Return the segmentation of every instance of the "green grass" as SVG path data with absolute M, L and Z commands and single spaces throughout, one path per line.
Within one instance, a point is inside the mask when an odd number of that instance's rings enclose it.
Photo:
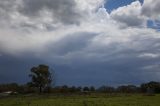
M 127 95 L 123 94 L 113 95 L 97 94 L 93 94 L 94 95 L 58 95 L 39 95 L 21 96 L 14 96 L 2 98 L 0 98 L 0 106 L 160 106 L 160 95 L 150 96 L 146 96 L 141 94 Z

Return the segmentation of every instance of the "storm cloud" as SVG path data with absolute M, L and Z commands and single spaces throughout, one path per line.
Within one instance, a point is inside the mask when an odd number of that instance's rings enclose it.
M 11 82 L 13 81 L 23 83 L 28 81 L 28 75 L 30 67 L 40 64 L 47 64 L 55 71 L 56 77 L 56 84 L 59 85 L 67 84 L 72 85 L 98 85 L 110 84 L 114 85 L 119 84 L 125 84 L 129 83 L 138 84 L 145 81 L 156 80 L 160 80 L 159 76 L 160 74 L 158 69 L 160 65 L 160 32 L 147 26 L 147 21 L 158 19 L 154 12 L 158 13 L 152 9 L 153 13 L 146 13 L 147 10 L 146 5 L 146 0 L 142 5 L 138 0 L 126 6 L 120 7 L 108 13 L 104 5 L 108 1 L 100 0 L 27 0 L 1 0 L 0 3 L 0 66 L 0 82 Z M 149 1 L 154 4 L 152 0 Z
M 53 20 L 53 21 L 58 22 L 56 21 L 62 22 L 67 24 L 78 23 L 80 18 L 81 18 L 81 14 L 79 12 L 78 8 L 76 8 L 76 4 L 74 0 L 24 0 L 22 5 L 20 9 L 19 8 L 20 13 L 21 13 L 29 17 L 35 18 L 40 17 L 44 15 L 51 15 L 51 16 Z

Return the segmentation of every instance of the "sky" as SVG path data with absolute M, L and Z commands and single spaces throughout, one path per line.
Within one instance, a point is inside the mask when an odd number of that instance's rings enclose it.
M 86 0 L 0 0 L 0 83 L 8 83 L 15 82 L 23 84 L 31 80 L 28 76 L 32 67 L 41 64 L 49 65 L 50 69 L 54 70 L 55 84 L 58 85 L 92 86 L 110 85 L 133 84 L 138 84 L 149 81 L 160 81 L 160 10 L 160 0 Z

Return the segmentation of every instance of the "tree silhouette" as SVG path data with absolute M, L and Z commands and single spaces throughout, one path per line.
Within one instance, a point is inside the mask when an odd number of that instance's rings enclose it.
M 43 89 L 44 90 L 46 88 L 50 87 L 51 85 L 52 80 L 52 76 L 49 70 L 49 66 L 45 65 L 39 65 L 39 66 L 31 68 L 31 74 L 28 75 L 31 77 L 31 81 L 30 84 L 35 87 L 39 88 L 39 92 L 41 93 Z

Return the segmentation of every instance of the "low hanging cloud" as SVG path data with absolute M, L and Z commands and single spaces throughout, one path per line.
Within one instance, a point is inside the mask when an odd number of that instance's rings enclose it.
M 57 82 L 59 84 L 69 84 L 73 85 L 88 84 L 99 85 L 109 83 L 113 84 L 128 83 L 137 83 L 149 80 L 160 80 L 158 71 L 151 71 L 153 70 L 157 70 L 159 63 L 160 55 L 160 33 L 154 29 L 147 28 L 146 24 L 148 19 L 157 19 L 156 10 L 149 8 L 154 12 L 149 14 L 145 12 L 147 3 L 145 0 L 143 5 L 138 0 L 126 6 L 120 7 L 109 14 L 103 5 L 108 1 L 100 0 L 28 0 L 1 0 L 0 5 L 0 57 L 0 64 L 5 60 L 7 65 L 3 64 L 2 70 L 10 70 L 9 66 L 14 64 L 16 67 L 21 66 L 31 66 L 31 64 L 46 63 L 52 66 L 53 65 L 58 75 Z M 17 70 L 13 67 L 15 73 L 22 73 L 21 68 Z M 0 72 L 3 76 L 7 76 L 5 72 Z M 157 67 L 149 68 L 146 67 L 157 66 Z M 150 3 L 156 4 L 150 0 Z M 154 1 L 158 3 L 158 0 Z M 11 60 L 7 59 L 11 57 Z M 25 61 L 25 64 L 21 64 Z M 21 79 L 21 75 L 18 75 Z

